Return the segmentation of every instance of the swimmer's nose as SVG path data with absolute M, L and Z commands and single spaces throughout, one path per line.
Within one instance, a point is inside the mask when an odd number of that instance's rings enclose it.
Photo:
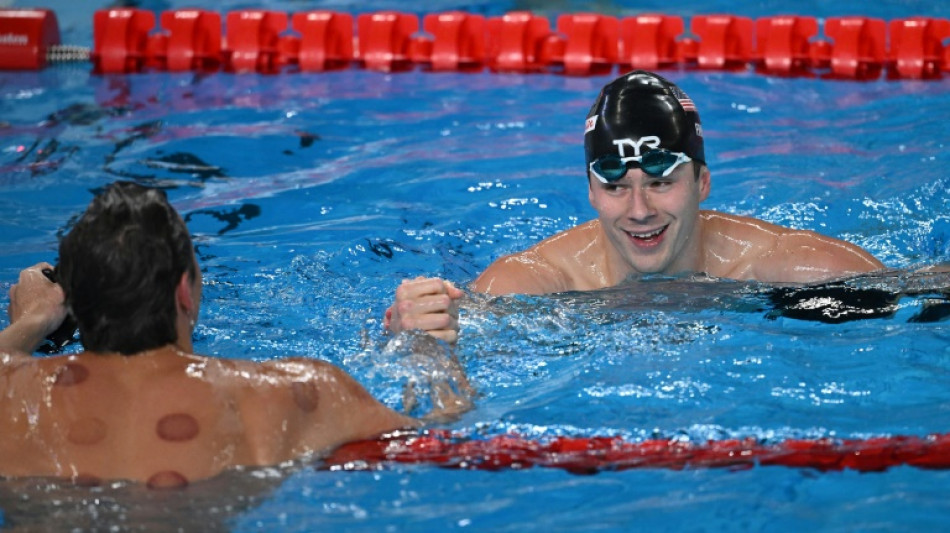
M 651 200 L 649 192 L 642 187 L 632 187 L 628 206 L 627 215 L 631 220 L 642 221 L 649 219 L 655 214 L 655 210 Z

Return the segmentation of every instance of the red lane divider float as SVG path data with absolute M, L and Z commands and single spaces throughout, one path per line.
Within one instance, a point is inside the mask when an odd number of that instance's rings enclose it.
M 343 69 L 353 60 L 353 24 L 351 15 L 326 11 L 317 11 L 305 13 L 296 13 L 292 19 L 293 30 L 301 35 L 297 50 L 298 64 L 301 70 L 314 72 Z
M 164 31 L 155 35 L 148 40 L 147 55 L 150 59 L 150 65 L 157 69 L 173 71 L 206 71 L 215 70 L 220 66 L 222 54 L 221 43 L 221 19 L 219 14 L 211 12 L 189 11 L 168 11 L 162 13 L 160 21 Z
M 175 71 L 224 69 L 233 72 L 276 73 L 286 71 L 317 72 L 354 66 L 381 71 L 421 69 L 439 71 L 550 72 L 576 76 L 606 74 L 614 70 L 680 68 L 735 70 L 751 68 L 765 74 L 863 80 L 878 79 L 885 70 L 889 79 L 937 79 L 950 69 L 950 19 L 914 17 L 888 21 L 860 16 L 819 18 L 790 15 L 756 19 L 726 14 L 692 16 L 687 27 L 682 16 L 649 14 L 621 18 L 591 13 L 562 14 L 556 17 L 556 30 L 547 18 L 523 10 L 489 18 L 459 11 L 424 15 L 421 26 L 417 15 L 392 11 L 352 15 L 325 10 L 294 13 L 249 9 L 228 12 L 224 18 L 212 11 L 188 9 L 162 12 L 158 30 L 153 12 L 134 8 L 114 8 L 94 13 L 94 46 L 90 56 L 95 73 L 131 73 L 149 69 Z M 60 43 L 55 14 L 48 9 L 0 9 L 0 69 L 43 69 L 49 50 Z
M 546 443 L 511 435 L 503 435 L 484 440 L 457 438 L 447 431 L 435 430 L 420 435 L 399 436 L 377 440 L 350 443 L 339 448 L 323 461 L 321 468 L 332 470 L 370 470 L 389 464 L 425 464 L 446 468 L 484 470 L 522 469 L 534 467 L 560 468 L 574 473 L 589 474 L 604 470 L 622 470 L 636 468 L 750 468 L 757 465 L 816 469 L 822 471 L 850 469 L 861 471 L 882 471 L 892 467 L 904 465 L 927 469 L 950 469 L 950 434 L 940 434 L 923 437 L 903 436 L 857 439 L 786 440 L 777 444 L 763 445 L 753 439 L 712 441 L 702 444 L 663 440 L 629 442 L 619 438 L 558 438 Z
M 825 51 L 825 43 L 819 42 L 812 43 L 813 38 L 818 34 L 818 23 L 813 17 L 781 16 L 763 18 L 756 20 L 756 30 L 760 60 L 757 68 L 761 71 L 783 75 L 802 75 L 808 72 L 812 64 L 818 64 L 817 57 Z
M 624 70 L 635 68 L 651 70 L 671 68 L 678 64 L 684 55 L 683 50 L 692 44 L 690 40 L 677 41 L 684 32 L 685 28 L 682 17 L 663 15 L 642 15 L 622 19 L 620 24 L 619 63 Z
M 0 9 L 0 69 L 17 70 L 34 70 L 44 68 L 47 63 L 48 48 L 60 44 L 59 28 L 55 15 L 50 10 L 31 10 L 27 9 L 7 10 Z
M 482 70 L 485 58 L 489 56 L 486 50 L 488 38 L 486 21 L 483 16 L 455 11 L 451 12 L 425 15 L 423 22 L 425 32 L 433 36 L 432 41 L 419 37 L 418 57 L 415 62 L 428 65 L 433 71 L 477 71 Z

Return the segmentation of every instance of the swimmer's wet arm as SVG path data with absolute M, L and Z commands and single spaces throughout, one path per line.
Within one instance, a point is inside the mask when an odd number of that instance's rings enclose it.
M 757 269 L 769 270 L 756 278 L 762 281 L 813 282 L 882 270 L 885 266 L 868 252 L 851 243 L 808 231 L 791 231 L 776 239 L 775 249 Z
M 9 353 L 23 353 L 27 354 L 31 353 L 42 344 L 45 334 L 42 327 L 35 324 L 31 324 L 29 320 L 21 320 L 12 324 L 0 332 L 0 352 Z
M 355 380 L 341 369 L 327 362 L 306 358 L 288 358 L 264 363 L 271 369 L 266 384 L 262 383 L 242 408 L 246 427 L 245 431 L 257 464 L 271 464 L 309 453 L 321 453 L 353 441 L 373 438 L 391 431 L 419 427 L 421 422 L 389 409 L 374 398 Z
M 423 422 L 397 412 L 384 405 L 375 398 L 359 383 L 345 371 L 328 363 L 322 363 L 328 374 L 329 394 L 334 402 L 333 416 L 338 419 L 347 441 L 375 438 L 385 433 L 401 429 L 419 428 Z
M 452 375 L 449 379 L 431 383 L 432 410 L 424 415 L 421 420 L 427 425 L 454 422 L 464 413 L 472 409 L 474 405 L 473 399 L 475 392 L 457 359 L 452 355 L 453 361 L 449 371 Z

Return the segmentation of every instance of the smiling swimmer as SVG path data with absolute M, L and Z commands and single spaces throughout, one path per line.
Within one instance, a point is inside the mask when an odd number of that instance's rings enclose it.
M 701 272 L 713 277 L 770 282 L 815 282 L 883 269 L 883 264 L 859 246 L 810 231 L 786 228 L 762 220 L 698 208 L 711 191 L 711 174 L 706 164 L 703 131 L 696 104 L 677 85 L 654 73 L 636 70 L 611 81 L 599 93 L 584 123 L 585 169 L 589 202 L 597 213 L 597 218 L 549 237 L 526 250 L 497 259 L 472 283 L 471 290 L 492 294 L 538 294 L 599 289 L 650 274 L 675 275 Z M 384 324 L 391 331 L 420 329 L 451 343 L 458 338 L 458 300 L 465 294 L 451 283 L 437 278 L 419 278 L 405 281 L 397 288 L 395 300 L 386 312 Z

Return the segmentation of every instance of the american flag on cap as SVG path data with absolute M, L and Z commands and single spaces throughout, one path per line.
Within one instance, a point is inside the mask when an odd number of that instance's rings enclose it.
M 678 87 L 672 87 L 673 94 L 678 100 L 683 109 L 688 112 L 698 112 L 694 103 L 687 94 Z

